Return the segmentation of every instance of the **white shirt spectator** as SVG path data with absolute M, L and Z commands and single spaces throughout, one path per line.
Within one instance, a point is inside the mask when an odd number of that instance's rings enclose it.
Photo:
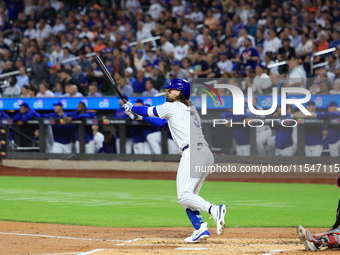
M 153 20 L 157 20 L 159 16 L 159 15 L 164 9 L 159 3 L 155 3 L 151 5 L 150 6 L 148 12 Z
M 301 41 L 300 43 L 296 49 L 296 53 L 299 54 L 303 52 L 311 52 L 312 50 L 312 41 L 308 40 L 304 45 Z
M 52 29 L 50 25 L 49 24 L 45 24 L 44 28 L 41 31 L 39 28 L 37 23 L 37 37 L 40 38 L 49 38 L 51 33 L 52 33 Z
M 104 135 L 102 133 L 98 132 L 94 135 L 94 143 L 95 149 L 95 153 L 99 153 L 98 152 L 103 146 L 104 139 Z
M 178 18 L 182 17 L 183 14 L 185 10 L 184 6 L 180 5 L 181 6 L 173 6 L 172 9 L 172 15 L 173 17 Z
M 8 87 L 7 87 L 3 93 L 3 96 L 11 96 L 9 97 L 17 96 L 21 94 L 21 89 L 16 83 L 16 85 Z
M 237 43 L 237 48 L 239 48 L 239 52 L 243 52 L 244 48 L 245 50 L 244 43 L 244 39 L 246 39 L 242 36 L 238 38 Z M 249 35 L 246 37 L 250 39 L 252 43 L 252 47 L 255 47 L 255 40 L 253 36 Z
M 142 94 L 143 97 L 152 97 L 156 94 L 160 92 L 156 89 L 154 88 L 153 88 L 149 91 L 144 91 Z
M 275 74 L 279 74 L 277 65 L 276 67 L 269 68 L 270 72 L 270 74 L 275 73 Z M 267 66 L 273 64 L 274 64 L 276 63 L 272 60 Z
M 300 66 L 297 66 L 291 70 L 289 75 L 288 78 L 288 84 L 291 85 L 295 83 L 301 83 L 300 87 L 305 88 L 306 88 L 306 84 L 307 78 L 306 73 L 302 65 L 298 65 Z
M 127 0 L 125 5 L 125 9 L 133 13 L 136 13 L 137 11 L 141 11 L 141 9 L 139 1 L 135 0 Z
M 66 31 L 66 26 L 62 23 L 58 25 L 57 24 L 53 26 L 53 34 L 57 34 L 59 32 Z
M 17 82 L 17 84 L 15 85 L 18 85 L 21 89 L 25 84 L 26 86 L 29 82 L 29 79 L 27 75 L 26 74 L 24 75 L 20 75 L 16 76 Z
M 91 41 L 93 38 L 93 33 L 90 31 L 86 32 L 84 31 L 80 33 L 78 37 L 81 38 L 86 37 L 90 39 Z
M 46 90 L 46 91 L 43 95 L 41 92 L 37 93 L 36 97 L 55 97 L 54 93 L 52 91 L 48 90 Z
M 254 78 L 253 83 L 253 85 L 252 86 L 254 91 L 255 91 L 259 94 L 263 94 L 262 89 L 266 89 L 270 87 L 271 87 L 272 83 L 270 78 L 266 73 L 262 73 L 259 77 L 258 75 Z
M 59 10 L 61 5 L 59 1 L 57 0 L 51 0 L 51 7 L 53 7 L 57 12 Z
M 61 52 L 53 51 L 50 57 L 51 62 L 55 65 L 57 65 L 61 64 L 64 57 L 63 51 L 61 50 L 59 51 Z
M 144 28 L 140 31 L 137 31 L 136 36 L 137 41 L 142 41 L 140 40 L 147 39 L 153 37 L 150 31 L 151 30 L 146 29 L 148 28 L 143 27 Z
M 281 47 L 281 43 L 282 44 L 280 39 L 276 37 L 274 39 L 266 40 L 264 43 L 264 53 L 269 52 L 277 53 L 279 48 Z
M 175 51 L 175 48 L 173 44 L 168 41 L 166 43 L 161 46 L 163 47 L 161 47 L 163 51 L 167 54 L 169 54 Z
M 33 29 L 26 29 L 24 33 L 24 37 L 27 37 L 31 40 L 37 38 L 38 35 L 36 29 L 32 28 Z
M 187 57 L 189 48 L 190 48 L 189 45 L 185 45 L 182 47 L 179 45 L 175 47 L 174 57 L 175 59 L 180 61 L 184 58 Z
M 227 59 L 226 61 L 222 62 L 223 61 L 218 61 L 217 65 L 220 71 L 221 76 L 222 75 L 226 72 L 228 72 L 232 71 L 233 65 L 233 63 L 231 61 Z
M 204 36 L 201 34 L 199 34 L 196 38 L 197 43 L 199 46 L 203 46 L 204 42 Z
M 156 23 L 154 21 L 150 21 L 152 22 L 144 23 L 144 28 L 150 31 L 153 29 L 154 29 Z
M 202 12 L 192 12 L 190 15 L 190 19 L 194 22 L 196 23 L 199 22 L 203 22 L 204 18 L 204 16 Z

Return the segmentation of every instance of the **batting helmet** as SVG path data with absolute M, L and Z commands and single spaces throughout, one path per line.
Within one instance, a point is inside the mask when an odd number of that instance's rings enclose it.
M 175 79 L 174 79 L 164 88 L 169 89 L 173 89 L 177 90 L 182 91 L 185 97 L 189 99 L 190 97 L 190 83 L 184 79 L 181 79 L 177 78 Z

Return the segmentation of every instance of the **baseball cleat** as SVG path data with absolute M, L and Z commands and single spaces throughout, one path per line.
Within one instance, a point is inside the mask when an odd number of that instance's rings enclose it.
M 318 251 L 318 249 L 316 248 L 314 243 L 308 240 L 312 240 L 313 238 L 312 234 L 307 230 L 302 227 L 303 226 L 298 226 L 297 229 L 297 233 L 301 242 L 304 246 L 306 250 L 313 251 Z
M 225 219 L 224 219 L 227 212 L 226 205 L 222 204 L 220 205 L 214 205 L 212 206 L 210 211 L 212 216 L 214 219 L 217 225 L 217 230 L 216 230 L 218 235 L 220 235 L 222 234 L 225 227 Z
M 208 238 L 210 235 L 210 233 L 208 229 L 207 228 L 207 223 L 205 222 L 206 223 L 202 223 L 199 229 L 194 231 L 192 235 L 184 239 L 184 242 L 187 243 L 198 243 L 203 240 Z

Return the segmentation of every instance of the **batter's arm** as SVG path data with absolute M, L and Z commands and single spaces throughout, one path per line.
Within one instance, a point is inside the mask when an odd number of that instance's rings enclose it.
M 157 107 L 138 106 L 134 106 L 131 108 L 131 112 L 132 111 L 138 115 L 145 117 L 157 117 L 159 116 L 157 111 L 156 108 Z

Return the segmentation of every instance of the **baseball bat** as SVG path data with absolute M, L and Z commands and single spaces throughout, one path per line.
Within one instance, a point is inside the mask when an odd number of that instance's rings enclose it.
M 117 84 L 113 78 L 99 56 L 97 55 L 94 56 L 94 61 L 97 65 L 101 71 L 115 91 L 120 99 L 126 104 L 127 102 L 123 97 L 123 96 L 119 90 Z

